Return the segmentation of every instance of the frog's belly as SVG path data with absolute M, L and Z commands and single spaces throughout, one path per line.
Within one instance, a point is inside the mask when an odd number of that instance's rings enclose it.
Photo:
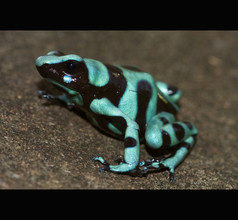
M 109 116 L 103 117 L 97 114 L 95 118 L 90 115 L 88 115 L 88 117 L 92 124 L 101 131 L 115 138 L 117 138 L 123 140 L 125 135 L 125 131 L 127 126 L 126 124 L 126 120 L 123 118 L 119 116 L 118 117 L 114 116 Z M 145 126 L 141 126 L 139 132 L 139 136 L 140 142 L 144 140 L 144 136 Z

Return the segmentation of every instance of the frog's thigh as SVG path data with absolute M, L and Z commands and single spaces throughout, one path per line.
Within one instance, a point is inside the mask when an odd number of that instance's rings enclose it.
M 169 113 L 163 112 L 162 112 L 152 118 L 150 122 L 147 125 L 145 135 L 146 142 L 151 148 L 158 149 L 162 147 L 167 147 L 174 146 L 180 143 L 192 135 L 198 134 L 196 129 L 195 126 L 190 123 L 182 122 L 175 122 L 175 119 L 173 115 Z

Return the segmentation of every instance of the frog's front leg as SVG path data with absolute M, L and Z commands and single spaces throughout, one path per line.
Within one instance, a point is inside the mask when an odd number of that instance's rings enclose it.
M 101 98 L 103 99 L 94 99 L 90 105 L 90 108 L 94 113 L 102 115 L 114 117 L 114 116 L 118 117 L 122 117 L 126 122 L 127 126 L 125 132 L 125 140 L 124 145 L 125 143 L 124 154 L 124 162 L 120 162 L 120 164 L 116 165 L 111 165 L 107 162 L 101 157 L 95 157 L 94 160 L 97 161 L 101 162 L 104 166 L 105 167 L 100 170 L 102 171 L 106 170 L 114 172 L 140 172 L 139 167 L 138 169 L 139 159 L 139 146 L 140 146 L 138 133 L 139 127 L 137 123 L 131 119 L 126 115 L 118 108 L 114 105 L 106 98 Z
M 38 90 L 38 94 L 40 98 L 42 98 L 50 100 L 57 100 L 62 102 L 66 104 L 69 109 L 72 109 L 75 104 L 72 102 L 66 93 L 62 93 L 61 95 L 55 96 L 57 95 L 48 94 L 47 92 L 40 90 Z

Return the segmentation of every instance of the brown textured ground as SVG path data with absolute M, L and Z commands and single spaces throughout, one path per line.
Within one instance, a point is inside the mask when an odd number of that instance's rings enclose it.
M 25 188 L 57 188 L 104 189 L 238 189 L 238 142 L 237 133 L 238 127 L 237 112 L 238 102 L 237 95 L 238 75 L 238 32 L 163 31 L 80 31 L 76 32 L 48 31 L 19 32 L 3 31 L 0 35 L 0 130 L 0 188 L 6 189 Z M 111 162 L 115 157 L 123 154 L 123 142 L 101 134 L 85 120 L 73 112 L 59 105 L 44 105 L 45 101 L 38 98 L 37 89 L 49 87 L 40 77 L 34 65 L 34 59 L 51 50 L 60 50 L 66 53 L 76 53 L 84 57 L 97 59 L 107 63 L 139 66 L 144 70 L 151 73 L 157 79 L 177 86 L 184 92 L 180 103 L 182 108 L 177 118 L 182 120 L 194 122 L 199 130 L 199 134 L 196 145 L 188 157 L 176 170 L 175 183 L 171 184 L 168 180 L 168 172 L 154 173 L 142 178 L 110 173 L 101 173 L 97 170 L 102 166 L 92 161 L 93 156 L 100 155 Z M 142 144 L 141 149 L 141 158 L 145 159 L 151 157 Z

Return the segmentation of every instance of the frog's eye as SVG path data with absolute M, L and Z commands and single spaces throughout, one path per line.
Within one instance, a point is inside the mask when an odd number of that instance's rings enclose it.
M 64 72 L 71 76 L 80 74 L 83 75 L 81 74 L 86 74 L 88 72 L 87 69 L 87 68 L 84 62 L 82 62 L 74 60 L 69 60 L 63 65 L 65 65 L 64 70 Z
M 67 69 L 70 70 L 74 70 L 76 66 L 77 62 L 73 61 L 69 62 L 66 64 Z
M 70 60 L 66 62 L 65 65 L 64 71 L 68 74 L 71 75 L 76 75 L 79 71 L 79 70 L 78 66 L 79 62 L 74 60 Z

